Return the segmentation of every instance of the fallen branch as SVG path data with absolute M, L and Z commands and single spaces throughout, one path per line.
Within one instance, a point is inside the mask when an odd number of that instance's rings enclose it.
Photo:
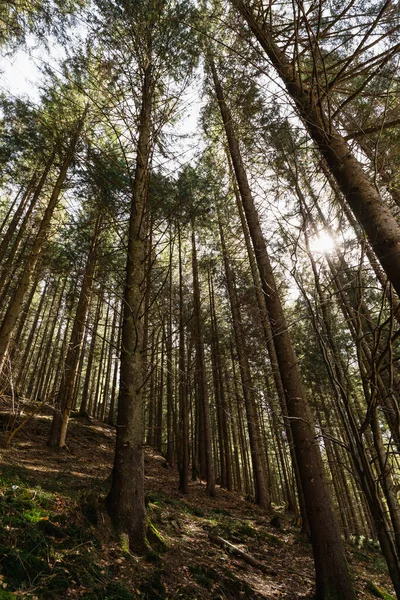
M 229 542 L 218 536 L 211 533 L 210 532 L 208 536 L 210 541 L 218 545 L 227 550 L 232 554 L 239 557 L 247 563 L 261 570 L 265 573 L 271 576 L 275 576 L 278 574 L 273 570 L 268 567 L 262 562 L 250 555 L 241 550 Z

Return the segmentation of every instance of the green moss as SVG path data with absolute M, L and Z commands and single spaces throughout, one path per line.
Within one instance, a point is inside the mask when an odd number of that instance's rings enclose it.
M 237 529 L 237 534 L 242 535 L 253 538 L 257 536 L 258 534 L 257 530 L 251 526 L 248 522 L 243 522 Z
M 15 595 L 8 591 L 4 590 L 0 590 L 0 600 L 16 600 L 17 598 Z
M 147 522 L 146 533 L 148 541 L 153 549 L 160 553 L 163 553 L 167 551 L 169 546 L 165 539 L 157 529 L 148 517 Z
M 44 519 L 48 518 L 48 512 L 39 507 L 35 507 L 27 511 L 23 512 L 23 516 L 24 520 L 30 523 L 34 523 L 35 524 Z
M 145 497 L 145 504 L 147 507 L 149 503 L 155 504 L 159 504 L 162 501 L 159 495 L 154 492 L 148 492 Z
M 241 543 L 248 538 L 257 539 L 257 538 L 262 539 L 262 534 L 247 521 L 240 521 L 227 518 L 223 518 L 221 521 L 212 531 L 216 534 L 234 543 Z
M 367 584 L 367 588 L 369 592 L 370 592 L 375 596 L 383 600 L 396 600 L 395 597 L 379 588 L 373 582 L 369 581 Z

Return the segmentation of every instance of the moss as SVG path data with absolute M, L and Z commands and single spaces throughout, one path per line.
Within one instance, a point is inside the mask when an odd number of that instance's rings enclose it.
M 159 495 L 154 492 L 148 492 L 145 497 L 145 503 L 146 507 L 147 507 L 149 503 L 156 504 L 160 502 L 160 498 Z
M 31 523 L 35 524 L 44 519 L 48 519 L 48 512 L 39 507 L 35 507 L 27 511 L 23 512 L 23 519 L 28 522 Z
M 241 521 L 224 518 L 213 530 L 214 533 L 234 543 L 242 543 L 246 538 L 259 539 L 263 539 L 263 534 L 256 529 L 247 521 Z
M 0 600 L 16 600 L 17 598 L 15 595 L 8 591 L 4 590 L 0 590 Z
M 160 553 L 163 553 L 167 551 L 169 547 L 168 544 L 164 538 L 154 525 L 148 517 L 147 522 L 146 533 L 148 541 L 153 549 Z
M 119 539 L 122 551 L 126 553 L 130 553 L 129 542 L 129 537 L 127 533 L 122 532 L 119 537 Z
M 369 592 L 371 592 L 374 596 L 383 600 L 397 600 L 392 595 L 382 590 L 376 586 L 377 585 L 370 581 L 367 584 L 367 588 Z
M 257 530 L 251 526 L 248 522 L 244 522 L 244 523 L 240 525 L 237 529 L 237 534 L 242 535 L 253 538 L 257 536 L 258 534 Z

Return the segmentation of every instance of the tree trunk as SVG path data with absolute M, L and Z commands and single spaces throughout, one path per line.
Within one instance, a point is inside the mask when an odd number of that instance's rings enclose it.
M 146 513 L 144 499 L 144 459 L 143 454 L 144 432 L 144 397 L 143 392 L 145 383 L 144 364 L 144 355 L 147 350 L 143 347 L 144 333 L 143 303 L 145 292 L 145 259 L 146 255 L 144 217 L 148 189 L 149 167 L 151 152 L 151 111 L 154 88 L 152 72 L 152 64 L 149 56 L 144 72 L 142 91 L 142 101 L 138 132 L 138 140 L 129 227 L 122 332 L 122 340 L 120 370 L 120 387 L 118 405 L 117 435 L 111 488 L 106 501 L 111 518 L 118 530 L 128 536 L 131 551 L 141 554 L 147 552 L 148 544 L 146 538 Z
M 60 408 L 60 413 L 57 409 L 54 413 L 48 443 L 51 448 L 57 445 L 61 448 L 65 446 L 68 423 L 70 413 L 73 401 L 73 395 L 79 361 L 89 305 L 92 292 L 93 280 L 97 259 L 97 251 L 102 219 L 102 214 L 99 210 L 95 225 L 86 264 L 77 307 L 76 311 L 63 372 L 62 384 L 59 391 L 56 403 Z
M 214 469 L 212 451 L 211 425 L 208 387 L 204 349 L 204 340 L 203 321 L 201 311 L 200 288 L 199 283 L 197 254 L 194 228 L 192 228 L 192 257 L 193 279 L 193 296 L 196 331 L 196 343 L 198 371 L 199 399 L 203 424 L 204 442 L 207 489 L 209 496 L 215 496 L 215 484 Z
M 259 270 L 274 341 L 279 368 L 285 393 L 288 413 L 290 421 L 310 529 L 316 572 L 316 593 L 318 600 L 354 600 L 355 596 L 348 572 L 343 545 L 334 516 L 319 449 L 313 425 L 312 415 L 303 390 L 297 362 L 292 345 L 257 212 L 254 203 L 235 134 L 231 113 L 225 102 L 223 92 L 214 64 L 211 61 L 211 66 L 216 93 L 227 137 L 228 143 Z
M 189 416 L 188 405 L 187 382 L 185 344 L 184 316 L 183 312 L 184 302 L 183 277 L 182 253 L 181 234 L 180 228 L 178 224 L 178 241 L 179 263 L 179 395 L 179 420 L 178 453 L 179 489 L 181 493 L 187 494 L 189 490 L 188 486 L 189 472 Z
M 60 196 L 61 190 L 66 178 L 67 172 L 74 158 L 75 150 L 83 125 L 84 117 L 82 117 L 72 137 L 61 167 L 58 177 L 42 219 L 30 253 L 25 262 L 23 272 L 12 299 L 7 309 L 0 328 L 0 372 L 2 371 L 10 340 L 12 334 L 18 319 L 23 301 L 27 292 L 38 262 L 41 250 L 46 240 L 46 237 L 49 231 L 52 217 Z
M 271 504 L 270 492 L 267 477 L 267 469 L 265 461 L 260 425 L 257 413 L 257 408 L 253 390 L 254 388 L 251 375 L 248 351 L 246 346 L 239 305 L 231 268 L 229 262 L 225 240 L 221 221 L 219 216 L 219 227 L 223 261 L 224 262 L 226 282 L 232 315 L 232 321 L 234 333 L 242 384 L 242 392 L 244 397 L 248 428 L 252 463 L 255 486 L 255 500 L 262 508 L 269 509 Z
M 243 16 L 281 78 L 301 117 L 311 137 L 318 147 L 354 214 L 366 233 L 371 245 L 379 259 L 381 264 L 398 295 L 400 295 L 400 227 L 390 209 L 381 197 L 374 183 L 368 178 L 361 165 L 353 155 L 346 141 L 334 127 L 329 118 L 324 112 L 320 100 L 318 90 L 305 86 L 296 72 L 293 64 L 282 50 L 275 43 L 271 29 L 267 25 L 259 23 L 252 9 L 245 0 L 231 0 L 233 4 Z

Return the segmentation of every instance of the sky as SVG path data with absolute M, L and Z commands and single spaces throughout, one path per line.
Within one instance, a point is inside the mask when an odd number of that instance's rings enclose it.
M 205 144 L 199 125 L 199 118 L 205 101 L 202 94 L 202 66 L 200 65 L 194 79 L 182 95 L 179 119 L 172 125 L 167 125 L 163 130 L 167 143 L 168 157 L 157 153 L 154 158 L 154 166 L 162 169 L 165 174 L 173 177 L 187 164 L 195 163 L 201 154 Z M 62 46 L 54 39 L 48 38 L 48 49 L 36 44 L 34 36 L 28 36 L 26 47 L 17 50 L 13 55 L 0 57 L 0 90 L 10 95 L 21 96 L 37 104 L 40 100 L 40 91 L 39 87 L 42 80 L 41 68 L 45 65 L 51 65 L 57 73 L 60 61 L 67 56 Z M 311 248 L 314 254 L 319 255 L 332 252 L 336 242 L 326 233 L 321 231 L 318 237 L 311 240 Z

